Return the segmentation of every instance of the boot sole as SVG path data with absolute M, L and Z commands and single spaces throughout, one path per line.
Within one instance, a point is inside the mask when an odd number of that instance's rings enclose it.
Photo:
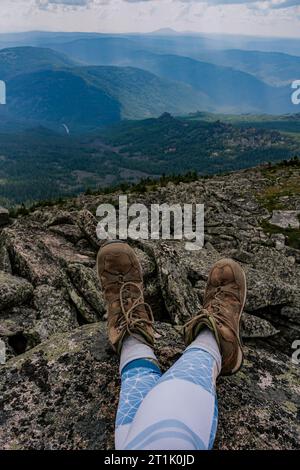
M 240 335 L 240 323 L 246 300 L 247 294 L 247 287 L 246 276 L 243 268 L 239 265 L 242 271 L 242 273 L 245 289 L 244 293 L 244 297 L 239 316 L 238 325 L 238 332 L 239 348 L 237 362 L 235 367 L 234 367 L 229 375 L 237 373 L 239 371 L 243 364 L 244 359 L 244 355 L 242 347 L 243 345 Z

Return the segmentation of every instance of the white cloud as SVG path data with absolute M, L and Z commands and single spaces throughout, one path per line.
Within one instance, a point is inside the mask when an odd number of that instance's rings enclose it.
M 300 0 L 171 0 L 169 1 L 175 5 L 179 3 L 204 4 L 211 7 L 218 6 L 225 6 L 241 5 L 254 7 L 252 5 L 263 6 L 267 9 L 284 9 L 296 7 L 300 5 Z M 61 6 L 62 7 L 66 7 L 72 9 L 94 6 L 114 4 L 115 0 L 36 0 L 37 6 L 42 9 Z M 134 3 L 139 4 L 164 2 L 164 0 L 119 0 L 128 3 Z
M 300 3 L 300 0 L 281 0 L 278 2 L 272 2 L 272 3 L 271 7 L 274 9 L 284 9 L 288 8 L 299 7 Z
M 1 0 L 0 32 L 30 30 L 81 31 L 116 32 L 147 32 L 162 28 L 172 28 L 180 31 L 189 30 L 201 32 L 219 32 L 255 35 L 300 36 L 300 0 Z
M 56 10 L 60 8 L 64 10 L 72 10 L 88 8 L 92 6 L 109 5 L 107 4 L 111 3 L 110 0 L 35 0 L 37 7 L 43 10 Z
M 36 0 L 37 7 L 43 10 L 59 7 L 64 7 L 73 9 L 80 8 L 84 8 L 86 7 L 94 1 L 92 0 Z

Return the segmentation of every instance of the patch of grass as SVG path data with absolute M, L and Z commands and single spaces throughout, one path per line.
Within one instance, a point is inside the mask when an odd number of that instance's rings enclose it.
M 262 220 L 261 222 L 261 226 L 266 234 L 270 235 L 275 234 L 281 233 L 282 234 L 286 237 L 286 244 L 291 247 L 296 249 L 300 249 L 300 229 L 286 228 L 286 229 L 276 226 L 272 224 L 266 220 Z
M 288 160 L 284 160 L 280 162 L 273 164 L 275 163 L 270 162 L 261 169 L 261 173 L 266 177 L 271 177 L 277 174 L 278 170 L 282 169 L 291 168 L 296 168 L 300 169 L 300 159 L 298 156 L 294 156 L 294 157 Z
M 274 210 L 280 210 L 285 208 L 283 202 L 279 200 L 285 196 L 289 197 L 298 196 L 300 195 L 300 176 L 293 176 L 283 179 L 280 184 L 276 184 L 267 188 L 262 192 L 257 195 L 257 198 L 261 204 L 271 212 Z
M 260 204 L 264 207 L 270 212 L 274 210 L 279 210 L 284 208 L 283 204 L 279 202 L 279 197 L 282 197 L 274 190 L 277 189 L 273 187 L 256 196 Z
M 256 196 L 259 202 L 263 207 L 267 208 L 269 212 L 286 208 L 284 204 L 281 200 L 282 197 L 291 197 L 300 196 L 300 173 L 298 169 L 300 170 L 300 161 L 296 156 L 293 160 L 282 162 L 276 165 L 273 165 L 269 168 L 263 168 L 262 173 L 266 177 L 273 183 L 257 195 Z M 281 170 L 284 169 L 283 176 Z

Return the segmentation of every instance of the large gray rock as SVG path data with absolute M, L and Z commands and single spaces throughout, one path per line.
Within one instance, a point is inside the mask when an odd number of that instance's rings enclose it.
M 49 231 L 40 228 L 40 224 L 29 220 L 18 220 L 13 227 L 4 229 L 1 235 L 4 244 L 8 251 L 10 259 L 14 266 L 14 271 L 21 276 L 26 278 L 36 285 L 41 284 L 46 284 L 55 285 L 59 287 L 65 278 L 65 274 L 62 268 L 71 263 L 79 262 L 86 265 L 93 265 L 94 261 L 87 256 L 83 255 L 76 251 L 72 243 L 71 243 L 61 236 L 54 234 Z
M 295 229 L 299 229 L 300 223 L 299 224 L 299 219 L 300 211 L 294 211 L 290 210 L 286 211 L 280 210 L 274 210 L 272 216 L 271 220 L 270 218 L 270 223 L 284 229 L 289 228 Z
M 99 318 L 105 313 L 105 304 L 102 292 L 99 287 L 99 280 L 96 273 L 96 269 L 89 268 L 78 263 L 74 264 L 70 264 L 67 269 L 67 271 L 73 283 L 77 288 L 80 293 L 87 301 L 98 314 Z
M 192 285 L 188 278 L 188 272 L 185 266 L 182 262 L 175 247 L 163 242 L 154 248 L 154 254 L 158 268 L 158 274 L 161 287 L 161 292 L 164 299 L 165 305 L 169 315 L 173 322 L 177 324 L 182 324 L 193 315 L 199 311 L 201 306 L 196 290 L 192 289 Z
M 39 285 L 34 292 L 34 306 L 38 313 L 38 318 L 33 327 L 32 332 L 38 339 L 38 341 L 43 341 L 47 339 L 52 335 L 59 332 L 68 332 L 77 327 L 78 323 L 75 310 L 69 303 L 67 293 L 65 290 L 59 290 L 47 285 Z
M 29 282 L 24 279 L 20 277 L 14 276 L 4 271 L 0 271 L 0 316 L 1 314 L 1 310 L 3 310 L 14 305 L 18 305 L 28 300 L 32 296 L 33 290 L 33 286 Z
M 243 338 L 266 338 L 274 336 L 281 332 L 277 329 L 270 323 L 270 322 L 263 318 L 258 317 L 244 312 L 242 316 L 241 323 L 241 333 Z
M 97 220 L 89 210 L 85 209 L 82 210 L 78 212 L 77 220 L 77 224 L 91 244 L 95 249 L 99 249 L 101 243 L 96 234 Z

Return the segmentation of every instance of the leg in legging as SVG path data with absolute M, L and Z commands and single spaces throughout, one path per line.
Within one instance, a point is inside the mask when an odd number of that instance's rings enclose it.
M 216 380 L 221 368 L 221 358 L 218 346 L 213 335 L 209 330 L 205 328 L 185 351 L 182 356 L 163 376 L 155 378 L 137 407 L 126 436 L 122 443 L 121 449 L 174 450 L 206 450 L 212 447 L 215 436 L 217 424 L 217 401 L 215 388 Z
M 121 388 L 120 397 L 116 420 L 115 443 L 117 449 L 124 449 L 124 444 L 127 438 L 132 422 L 139 407 L 145 397 L 156 384 L 161 377 L 161 373 L 156 358 L 152 349 L 136 339 L 132 337 L 127 337 L 124 342 L 121 353 L 120 367 L 121 381 Z

